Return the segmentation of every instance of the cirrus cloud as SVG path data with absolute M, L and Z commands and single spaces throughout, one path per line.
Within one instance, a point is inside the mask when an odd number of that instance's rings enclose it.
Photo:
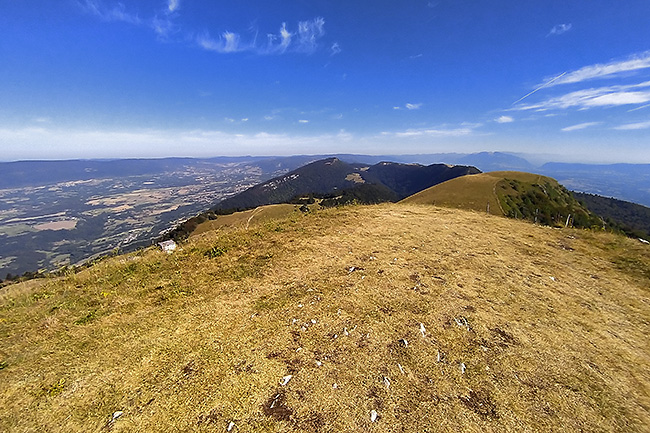
M 650 121 L 644 121 L 646 122 L 631 123 L 618 126 L 613 128 L 613 129 L 620 130 L 633 130 L 650 129 Z
M 514 122 L 514 118 L 510 116 L 503 115 L 495 119 L 495 122 L 500 123 L 509 123 Z
M 650 102 L 650 80 L 636 84 L 609 86 L 580 90 L 572 92 L 556 97 L 549 98 L 540 102 L 529 104 L 523 104 L 513 108 L 515 110 L 531 110 L 544 111 L 552 109 L 566 109 L 570 108 L 587 109 L 598 107 L 608 107 L 626 105 L 636 105 Z
M 602 122 L 584 122 L 586 123 L 582 123 L 563 128 L 560 130 L 564 132 L 569 132 L 578 130 L 582 130 L 599 124 Z
M 547 35 L 548 36 L 556 35 L 560 35 L 565 33 L 572 29 L 572 25 L 571 22 L 567 24 L 559 24 L 555 26 L 551 29 Z

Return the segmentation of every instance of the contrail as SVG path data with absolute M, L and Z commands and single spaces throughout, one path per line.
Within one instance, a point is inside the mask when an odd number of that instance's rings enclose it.
M 514 105 L 540 90 L 550 85 L 557 80 L 563 76 L 567 74 L 568 71 L 566 71 L 561 74 L 545 83 L 535 89 L 521 98 L 511 104 L 512 105 Z

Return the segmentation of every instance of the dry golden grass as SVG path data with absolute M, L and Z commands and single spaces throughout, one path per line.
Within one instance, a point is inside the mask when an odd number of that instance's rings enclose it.
M 221 215 L 215 220 L 207 221 L 199 225 L 192 234 L 195 236 L 206 232 L 215 230 L 226 227 L 237 227 L 248 228 L 252 225 L 255 225 L 273 220 L 287 217 L 295 212 L 299 212 L 300 205 L 288 204 L 277 204 L 273 205 L 262 206 L 249 210 L 226 215 Z
M 510 171 L 498 171 L 458 177 L 434 186 L 406 198 L 401 202 L 409 204 L 433 204 L 446 207 L 467 209 L 486 212 L 488 201 L 490 205 L 490 214 L 499 215 L 504 215 L 504 210 L 500 207 L 496 189 L 498 184 L 506 178 L 518 180 L 524 182 L 539 182 L 544 179 L 556 184 L 556 180 L 539 175 L 530 173 Z
M 2 297 L 0 307 L 0 430 L 15 432 L 52 431 L 106 431 L 123 432 L 225 431 L 232 422 L 232 431 L 523 432 L 580 431 L 648 431 L 650 420 L 650 352 L 647 336 L 650 331 L 650 256 L 647 244 L 605 233 L 548 228 L 474 212 L 413 205 L 396 204 L 326 210 L 250 227 L 223 229 L 194 237 L 173 255 L 151 250 L 105 260 L 82 272 L 40 284 L 12 286 Z M 279 381 L 292 374 L 284 387 Z

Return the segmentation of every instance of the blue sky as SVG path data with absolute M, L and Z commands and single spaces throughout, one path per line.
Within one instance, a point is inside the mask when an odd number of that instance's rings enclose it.
M 553 160 L 597 162 L 650 162 L 650 1 L 550 0 L 491 0 L 326 1 L 72 0 L 0 0 L 0 160 L 81 158 L 355 153 L 376 154 L 502 151 L 540 155 Z

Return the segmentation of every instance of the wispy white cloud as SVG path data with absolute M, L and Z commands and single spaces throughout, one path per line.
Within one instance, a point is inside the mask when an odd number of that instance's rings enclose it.
M 555 26 L 551 29 L 547 35 L 548 36 L 556 35 L 560 35 L 565 33 L 572 29 L 572 25 L 571 22 L 567 24 L 559 24 Z
M 284 53 L 288 48 L 291 44 L 294 34 L 288 31 L 285 23 L 283 22 L 279 31 L 279 35 L 273 34 L 267 34 L 268 43 L 264 50 L 265 52 L 270 53 Z
M 246 51 L 252 47 L 249 45 L 241 44 L 240 35 L 232 32 L 226 31 L 217 40 L 211 37 L 208 32 L 206 32 L 198 36 L 196 40 L 199 46 L 206 50 L 221 53 L 232 53 Z
M 646 104 L 629 110 L 627 111 L 630 112 L 636 111 L 650 107 L 650 104 Z
M 468 136 L 473 134 L 477 125 L 462 125 L 452 128 L 443 126 L 439 127 L 415 129 L 408 129 L 404 131 L 390 132 L 382 132 L 382 137 L 391 136 L 399 138 L 432 137 L 457 137 Z
M 569 132 L 579 130 L 581 130 L 594 126 L 598 125 L 602 122 L 584 122 L 586 123 L 582 123 L 566 127 L 561 129 L 561 131 L 565 132 Z
M 259 43 L 257 39 L 257 30 L 249 29 L 254 34 L 247 38 L 237 32 L 229 31 L 223 31 L 218 38 L 213 38 L 207 30 L 202 32 L 191 31 L 185 32 L 186 38 L 193 41 L 200 47 L 206 50 L 224 54 L 245 51 L 261 54 L 281 54 L 287 52 L 298 52 L 311 54 L 321 47 L 321 40 L 325 34 L 325 20 L 321 17 L 317 17 L 312 20 L 300 21 L 297 26 L 297 30 L 293 32 L 289 30 L 286 23 L 282 23 L 278 33 L 268 34 L 265 42 Z M 112 0 L 77 0 L 81 8 L 87 13 L 94 15 L 104 21 L 121 21 L 136 25 L 146 26 L 152 29 L 159 39 L 166 41 L 174 34 L 180 32 L 181 28 L 178 24 L 179 11 L 181 7 L 181 0 L 165 0 L 164 6 L 147 19 L 142 19 L 136 14 L 127 11 L 123 3 Z M 329 47 L 330 55 L 335 55 L 341 52 L 341 46 L 336 42 Z
M 334 42 L 330 49 L 331 50 L 331 54 L 332 56 L 338 54 L 342 51 L 338 42 Z
M 142 24 L 143 20 L 140 19 L 137 14 L 127 12 L 125 5 L 121 3 L 117 3 L 111 7 L 105 5 L 101 0 L 83 0 L 79 2 L 79 4 L 83 10 L 99 18 L 104 21 L 115 21 L 124 22 L 132 24 Z
M 563 109 L 572 108 L 587 109 L 597 107 L 643 104 L 650 102 L 650 80 L 639 84 L 610 86 L 574 91 L 558 97 L 553 97 L 537 103 L 518 106 L 512 109 L 519 110 L 534 110 L 543 111 L 551 109 Z
M 164 40 L 170 36 L 173 33 L 177 31 L 178 29 L 173 20 L 167 15 L 163 14 L 162 16 L 156 15 L 151 20 L 150 25 L 158 37 Z
M 615 127 L 614 128 L 614 129 L 619 130 L 633 130 L 650 129 L 650 121 L 644 121 L 646 122 L 631 123 L 622 125 Z
M 300 21 L 298 24 L 298 40 L 296 50 L 303 52 L 312 53 L 318 48 L 318 41 L 325 33 L 324 27 L 325 21 L 323 17 L 318 17 L 310 21 Z
M 304 119 L 300 119 L 299 121 L 298 119 L 298 123 L 305 124 L 309 123 L 309 120 Z
M 627 74 L 650 68 L 650 50 L 627 57 L 626 59 L 614 61 L 608 63 L 598 64 L 586 66 L 577 70 L 565 73 L 558 79 L 553 81 L 552 86 L 573 83 L 577 83 L 589 80 L 611 78 L 617 77 L 623 74 Z
M 406 103 L 405 106 L 408 110 L 416 110 L 421 108 L 423 104 L 421 103 Z
M 168 5 L 167 7 L 169 12 L 174 12 L 179 9 L 180 5 L 180 0 L 170 0 L 168 1 Z
M 509 123 L 514 122 L 514 118 L 510 116 L 503 115 L 493 120 L 496 122 L 499 123 Z
M 207 31 L 200 34 L 195 38 L 197 44 L 204 49 L 220 53 L 233 53 L 245 51 L 261 54 L 281 54 L 289 51 L 307 53 L 313 53 L 318 47 L 318 42 L 324 34 L 324 19 L 319 17 L 311 21 L 302 21 L 298 23 L 298 33 L 289 31 L 286 23 L 282 23 L 278 34 L 268 34 L 266 43 L 262 45 L 258 44 L 256 37 L 252 37 L 246 42 L 239 33 L 227 31 L 222 33 L 218 39 L 212 38 Z M 340 52 L 340 48 L 336 42 L 331 48 L 332 55 Z
M 555 77 L 549 79 L 542 84 L 537 86 L 537 87 L 530 92 L 525 95 L 514 102 L 513 101 L 512 105 L 515 105 L 520 102 L 537 92 L 543 89 L 552 85 L 555 81 L 559 79 L 567 73 L 568 72 L 564 72 L 559 75 Z

